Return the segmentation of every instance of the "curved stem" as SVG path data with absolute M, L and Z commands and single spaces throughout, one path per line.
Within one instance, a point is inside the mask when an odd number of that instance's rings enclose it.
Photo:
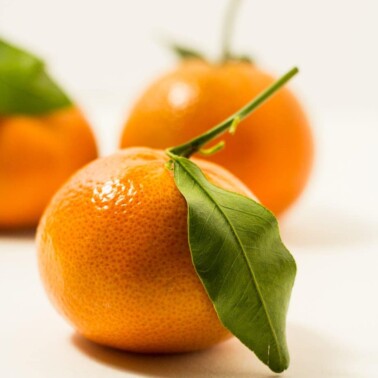
M 243 0 L 231 0 L 227 9 L 224 23 L 222 37 L 222 61 L 228 60 L 231 56 L 231 48 L 230 50 L 232 35 L 233 30 L 234 32 L 234 27 L 236 18 L 236 14 L 240 5 Z
M 199 151 L 201 147 L 225 132 L 234 129 L 235 121 L 238 122 L 246 118 L 255 110 L 267 100 L 294 76 L 299 72 L 298 68 L 294 67 L 255 98 L 249 103 L 238 111 L 233 115 L 210 130 L 186 143 L 179 146 L 167 149 L 166 151 L 169 156 L 173 155 L 180 156 L 189 157 L 193 154 Z

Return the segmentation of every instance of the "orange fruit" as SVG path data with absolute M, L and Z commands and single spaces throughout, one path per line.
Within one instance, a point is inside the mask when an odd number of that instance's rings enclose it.
M 191 351 L 208 347 L 229 337 L 229 333 L 222 325 L 195 271 L 189 250 L 187 230 L 187 204 L 174 183 L 173 172 L 166 167 L 168 158 L 163 151 L 146 148 L 135 148 L 125 150 L 93 162 L 78 172 L 57 192 L 46 210 L 38 228 L 37 241 L 40 273 L 45 287 L 54 305 L 76 328 L 82 335 L 95 342 L 117 348 L 138 352 L 158 353 Z M 195 159 L 211 182 L 221 187 L 251 196 L 250 192 L 238 179 L 221 167 L 212 163 Z
M 163 76 L 153 83 L 138 100 L 133 108 L 124 128 L 121 140 L 121 147 L 144 146 L 163 149 L 180 144 L 202 133 L 234 113 L 272 83 L 274 79 L 255 65 L 246 62 L 230 61 L 220 64 L 211 64 L 201 60 L 189 59 L 181 63 L 177 68 Z M 236 135 L 222 135 L 227 147 L 223 151 L 207 158 L 228 169 L 246 184 L 265 206 L 271 209 L 274 213 L 279 214 L 288 208 L 302 192 L 309 177 L 313 158 L 313 139 L 307 118 L 300 104 L 288 89 L 281 89 L 267 102 L 239 125 Z
M 37 225 L 39 219 L 44 209 L 54 193 L 65 180 L 80 167 L 97 157 L 97 151 L 94 138 L 87 122 L 79 110 L 73 107 L 58 110 L 42 116 L 12 116 L 0 118 L 0 229 L 30 227 Z

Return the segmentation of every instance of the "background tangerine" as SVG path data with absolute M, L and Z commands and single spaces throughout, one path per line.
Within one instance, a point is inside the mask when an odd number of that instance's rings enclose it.
M 177 68 L 161 77 L 151 84 L 137 101 L 125 125 L 121 139 L 121 147 L 144 146 L 163 149 L 180 144 L 204 132 L 231 115 L 274 82 L 273 78 L 251 63 L 232 61 L 218 65 L 199 60 L 187 60 L 180 64 Z M 308 180 L 313 160 L 313 141 L 308 121 L 302 107 L 290 91 L 285 87 L 239 125 L 237 132 L 233 137 L 230 134 L 220 137 L 226 141 L 227 148 L 208 158 L 228 169 L 244 182 L 261 201 L 266 206 L 277 214 L 282 213 L 296 200 L 303 190 Z
M 0 118 L 0 229 L 31 227 L 36 226 L 44 209 L 54 193 L 65 180 L 80 167 L 97 157 L 97 150 L 93 134 L 86 120 L 78 109 L 71 107 L 58 110 L 46 115 L 38 116 L 12 116 Z

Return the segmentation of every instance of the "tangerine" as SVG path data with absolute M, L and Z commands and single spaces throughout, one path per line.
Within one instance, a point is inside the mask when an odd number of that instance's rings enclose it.
M 101 344 L 131 351 L 152 353 L 181 352 L 202 349 L 228 338 L 230 334 L 222 325 L 192 263 L 187 234 L 187 206 L 174 181 L 173 172 L 165 166 L 169 159 L 163 151 L 146 148 L 132 148 L 94 161 L 75 174 L 57 193 L 46 210 L 38 228 L 37 238 L 39 266 L 44 285 L 54 305 L 74 326 L 84 337 Z M 194 159 L 211 181 L 223 188 L 252 196 L 248 189 L 233 175 L 218 165 L 202 160 Z
M 163 149 L 180 144 L 207 130 L 213 125 L 230 116 L 244 104 L 274 82 L 273 78 L 255 65 L 248 62 L 229 60 L 219 64 L 213 64 L 200 59 L 186 59 L 177 68 L 157 79 L 148 88 L 137 101 L 125 125 L 121 138 L 121 147 L 144 146 Z M 207 158 L 225 167 L 245 183 L 261 202 L 276 214 L 280 214 L 290 206 L 302 192 L 309 177 L 312 165 L 314 148 L 312 135 L 308 120 L 299 102 L 289 89 L 284 88 L 240 124 L 236 135 L 221 136 L 226 141 L 227 149 Z
M 4 229 L 29 227 L 36 226 L 44 209 L 54 193 L 72 173 L 85 164 L 97 157 L 97 150 L 94 137 L 88 124 L 80 111 L 73 106 L 37 116 L 25 115 L 13 115 L 0 118 L 0 228 Z

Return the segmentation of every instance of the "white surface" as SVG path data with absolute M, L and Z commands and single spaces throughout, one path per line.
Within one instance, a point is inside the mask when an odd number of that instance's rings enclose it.
M 306 195 L 281 222 L 283 238 L 295 256 L 298 264 L 298 273 L 288 318 L 288 335 L 292 361 L 289 370 L 282 376 L 295 378 L 378 377 L 378 184 L 377 169 L 378 113 L 376 99 L 378 56 L 376 47 L 378 2 L 374 0 L 321 0 L 313 2 L 300 0 L 250 0 L 244 5 L 235 39 L 236 51 L 252 51 L 261 63 L 280 74 L 295 63 L 303 70 L 293 84 L 310 106 L 317 142 L 317 167 Z M 79 100 L 94 124 L 104 152 L 113 152 L 124 114 L 138 91 L 155 75 L 171 66 L 172 58 L 156 42 L 158 35 L 171 35 L 178 40 L 196 44 L 217 55 L 219 31 L 225 1 L 140 0 L 136 2 L 117 0 L 100 1 L 0 0 L 0 34 L 32 48 L 47 58 L 51 69 Z M 162 357 L 145 357 L 104 349 L 84 341 L 57 315 L 47 300 L 39 281 L 32 235 L 0 234 L 0 377 L 12 378 L 79 377 L 109 378 L 133 376 L 168 377 L 269 377 L 273 375 L 256 358 L 235 340 L 201 353 Z

